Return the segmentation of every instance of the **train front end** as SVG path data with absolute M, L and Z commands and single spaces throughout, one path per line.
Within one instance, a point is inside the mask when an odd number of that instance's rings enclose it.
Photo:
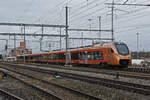
M 115 56 L 116 56 L 117 64 L 116 65 L 127 67 L 127 66 L 131 66 L 132 64 L 131 54 L 128 47 L 125 43 L 119 42 L 115 42 L 114 45 L 116 49 L 117 52 Z

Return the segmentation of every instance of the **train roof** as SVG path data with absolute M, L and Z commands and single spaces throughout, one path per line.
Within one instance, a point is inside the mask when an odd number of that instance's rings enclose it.
M 100 42 L 102 43 L 98 43 L 93 45 L 83 46 L 85 47 L 81 46 L 83 47 L 71 48 L 69 48 L 70 53 L 71 52 L 76 51 L 85 50 L 98 49 L 99 48 L 100 49 L 104 49 L 111 48 L 111 46 L 114 46 L 116 44 L 125 44 L 122 42 Z M 32 56 L 43 55 L 47 55 L 52 53 L 56 54 L 60 54 L 65 53 L 65 50 L 60 51 L 59 49 L 58 51 L 56 50 L 51 52 L 46 53 L 42 53 L 28 54 L 24 55 L 27 56 Z M 18 55 L 21 56 L 25 56 L 23 55 Z

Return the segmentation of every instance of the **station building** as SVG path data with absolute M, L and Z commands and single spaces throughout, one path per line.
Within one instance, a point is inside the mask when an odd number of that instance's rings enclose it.
M 9 57 L 14 57 L 20 55 L 28 54 L 32 54 L 32 50 L 27 48 L 26 49 L 26 44 L 24 42 L 20 42 L 20 47 L 15 48 L 10 50 L 8 56 Z

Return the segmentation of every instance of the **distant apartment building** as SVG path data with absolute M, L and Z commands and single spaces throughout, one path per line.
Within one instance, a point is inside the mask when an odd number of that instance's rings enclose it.
M 20 47 L 15 48 L 10 50 L 10 53 L 9 51 L 8 57 L 12 57 L 20 55 L 28 54 L 32 54 L 32 50 L 31 49 L 27 49 L 26 46 L 27 45 L 23 42 L 20 42 Z

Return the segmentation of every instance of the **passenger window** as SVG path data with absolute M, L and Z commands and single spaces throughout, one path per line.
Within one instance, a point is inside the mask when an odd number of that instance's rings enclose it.
M 84 57 L 83 53 L 80 53 L 80 60 L 83 60 L 84 58 Z
M 93 60 L 94 58 L 93 52 L 88 52 L 87 55 L 87 59 L 89 60 Z
M 84 60 L 86 56 L 83 52 L 82 55 L 82 60 Z
M 78 60 L 78 56 L 79 58 L 78 53 L 72 53 L 71 56 L 73 60 Z
M 95 51 L 95 60 L 98 60 L 98 56 L 99 56 L 97 51 L 96 53 Z
M 96 60 L 97 57 L 96 52 L 93 52 L 93 53 L 94 58 L 92 59 Z
M 103 60 L 103 56 L 101 51 L 97 51 L 96 53 L 95 51 L 95 60 Z

